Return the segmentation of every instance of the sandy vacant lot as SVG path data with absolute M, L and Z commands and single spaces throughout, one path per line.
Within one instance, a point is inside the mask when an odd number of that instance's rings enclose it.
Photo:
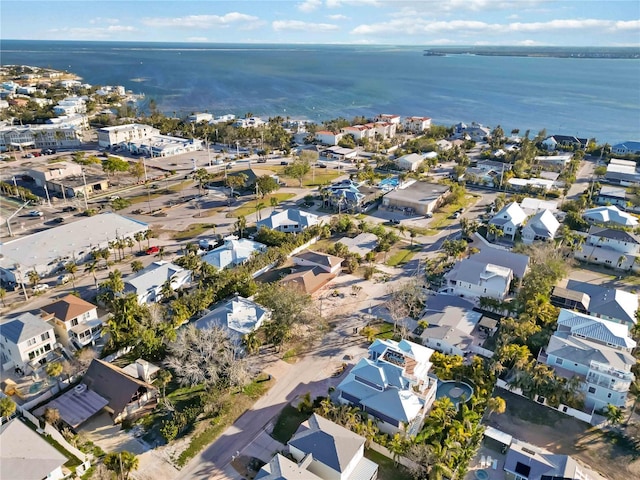
M 554 453 L 571 455 L 585 463 L 611 480 L 627 480 L 633 478 L 640 478 L 640 451 L 608 437 L 606 433 L 585 423 L 498 388 L 496 394 L 504 398 L 507 404 L 507 411 L 501 415 L 493 415 L 489 421 L 490 425 L 526 442 L 545 448 Z

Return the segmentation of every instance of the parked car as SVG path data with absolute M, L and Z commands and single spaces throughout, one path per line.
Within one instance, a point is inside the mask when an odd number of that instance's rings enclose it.
M 41 217 L 43 216 L 43 212 L 37 210 L 33 210 L 29 212 L 29 216 L 34 217 Z
M 149 255 L 151 255 L 159 253 L 159 249 L 160 250 L 158 246 L 152 246 L 146 250 L 146 254 Z
M 281 165 L 285 166 L 289 164 L 288 163 L 287 161 L 281 161 L 280 164 Z
M 70 212 L 77 211 L 77 207 L 73 206 L 67 206 L 62 209 L 62 212 Z
M 257 163 L 267 163 L 267 159 L 263 157 L 262 157 L 257 160 Z
M 326 169 L 327 167 L 327 165 L 323 163 L 319 163 L 318 166 L 318 167 L 322 169 Z
M 425 218 L 432 218 L 433 216 L 434 215 L 430 212 L 429 212 L 425 214 Z
M 23 158 L 33 158 L 34 156 L 33 154 L 30 153 L 23 155 L 22 159 Z
M 49 289 L 49 285 L 47 284 L 37 284 L 32 288 L 33 293 L 42 293 L 48 290 Z
M 454 212 L 451 216 L 450 218 L 454 219 L 458 219 L 461 215 L 461 213 L 459 212 Z
M 65 219 L 62 217 L 56 217 L 58 218 L 54 218 L 51 222 L 55 224 L 59 224 L 64 222 Z
M 113 195 L 108 198 L 110 202 L 111 201 L 112 201 L 120 199 L 120 196 L 116 195 Z
M 72 278 L 70 274 L 62 274 L 64 275 L 60 275 L 57 279 L 57 285 L 62 285 L 67 283 L 72 280 Z

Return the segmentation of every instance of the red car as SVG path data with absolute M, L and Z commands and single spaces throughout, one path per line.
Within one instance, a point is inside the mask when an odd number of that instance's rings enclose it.
M 152 246 L 146 250 L 146 254 L 149 255 L 155 254 L 159 253 L 159 247 L 157 246 Z

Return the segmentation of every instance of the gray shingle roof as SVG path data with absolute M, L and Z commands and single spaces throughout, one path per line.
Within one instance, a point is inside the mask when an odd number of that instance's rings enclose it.
M 47 323 L 40 317 L 29 312 L 25 312 L 19 316 L 6 321 L 0 325 L 0 333 L 10 341 L 15 344 L 21 343 L 29 339 L 40 335 L 52 329 L 51 325 Z
M 601 237 L 619 241 L 637 244 L 640 244 L 640 238 L 636 235 L 629 232 L 623 230 L 601 227 L 592 226 L 589 230 L 587 234 L 597 237 Z
M 474 260 L 504 267 L 512 269 L 514 275 L 521 279 L 523 278 L 528 267 L 529 259 L 527 255 L 516 253 L 494 248 L 484 245 L 480 245 L 481 251 L 469 257 Z
M 583 293 L 588 295 L 590 300 L 588 304 L 589 313 L 598 316 L 603 316 L 632 324 L 636 323 L 635 313 L 639 307 L 638 295 L 633 293 L 611 288 L 606 288 L 601 286 L 573 280 L 567 281 L 567 289 Z
M 159 287 L 172 278 L 175 274 L 186 271 L 182 267 L 165 261 L 158 261 L 151 264 L 144 269 L 134 274 L 128 276 L 123 279 L 126 286 L 126 291 L 133 291 L 138 294 L 145 292 L 151 289 Z

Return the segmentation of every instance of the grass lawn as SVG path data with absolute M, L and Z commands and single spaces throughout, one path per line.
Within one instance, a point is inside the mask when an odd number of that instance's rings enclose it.
M 278 204 L 295 196 L 293 193 L 274 193 L 265 196 L 263 199 L 258 199 L 258 203 L 256 204 L 256 200 L 251 200 L 246 202 L 227 214 L 227 217 L 232 217 L 247 216 L 256 213 L 256 205 L 259 204 L 263 204 L 263 207 L 259 210 L 271 209 L 270 198 L 277 198 Z
M 303 177 L 303 187 L 312 187 L 324 185 L 329 183 L 345 173 L 331 169 L 323 169 L 315 168 L 315 173 L 312 169 L 308 174 Z M 285 182 L 287 186 L 294 187 L 299 187 L 299 183 L 298 179 L 286 177 L 283 173 L 285 167 L 281 166 L 261 166 L 260 169 L 270 170 L 277 174 L 281 181 Z
M 171 186 L 167 188 L 162 188 L 160 184 L 161 181 L 158 181 L 158 186 L 161 188 L 155 189 L 151 189 L 149 194 L 145 191 L 135 196 L 127 198 L 132 204 L 136 204 L 148 201 L 150 197 L 150 199 L 155 199 L 167 195 L 169 195 L 180 192 L 186 188 L 190 187 L 194 185 L 194 181 L 183 181 Z
M 176 462 L 181 467 L 208 445 L 214 441 L 224 430 L 230 426 L 262 395 L 271 387 L 275 380 L 262 381 L 256 380 L 244 388 L 242 392 L 234 393 L 229 395 L 228 400 L 222 409 L 220 415 L 213 419 L 209 419 L 202 422 L 196 428 L 196 433 L 191 437 L 189 446 L 181 453 Z
M 412 480 L 413 478 L 405 467 L 401 465 L 395 465 L 393 460 L 371 449 L 365 449 L 365 457 L 379 465 L 377 478 L 381 480 Z
M 454 212 L 460 208 L 467 208 L 476 202 L 479 196 L 466 194 L 461 202 L 447 205 L 440 208 L 438 210 L 434 215 L 429 224 L 429 226 L 424 233 L 426 235 L 434 235 L 446 228 L 450 225 L 459 221 L 450 217 Z
M 376 338 L 385 339 L 392 339 L 394 335 L 394 328 L 393 324 L 385 322 L 380 322 L 382 323 L 377 323 L 370 326 L 374 329 Z
M 191 239 L 200 235 L 205 231 L 211 229 L 215 228 L 216 224 L 206 223 L 197 223 L 188 226 L 185 230 L 180 231 L 173 234 L 173 239 L 179 241 Z
M 386 263 L 386 265 L 394 267 L 405 264 L 412 259 L 416 252 L 420 251 L 421 247 L 417 245 L 411 246 L 406 246 L 397 250 L 391 254 Z
M 307 420 L 310 416 L 309 414 L 299 412 L 297 409 L 288 404 L 282 410 L 277 420 L 271 435 L 273 438 L 284 444 L 286 444 L 291 438 L 300 425 L 302 423 Z

